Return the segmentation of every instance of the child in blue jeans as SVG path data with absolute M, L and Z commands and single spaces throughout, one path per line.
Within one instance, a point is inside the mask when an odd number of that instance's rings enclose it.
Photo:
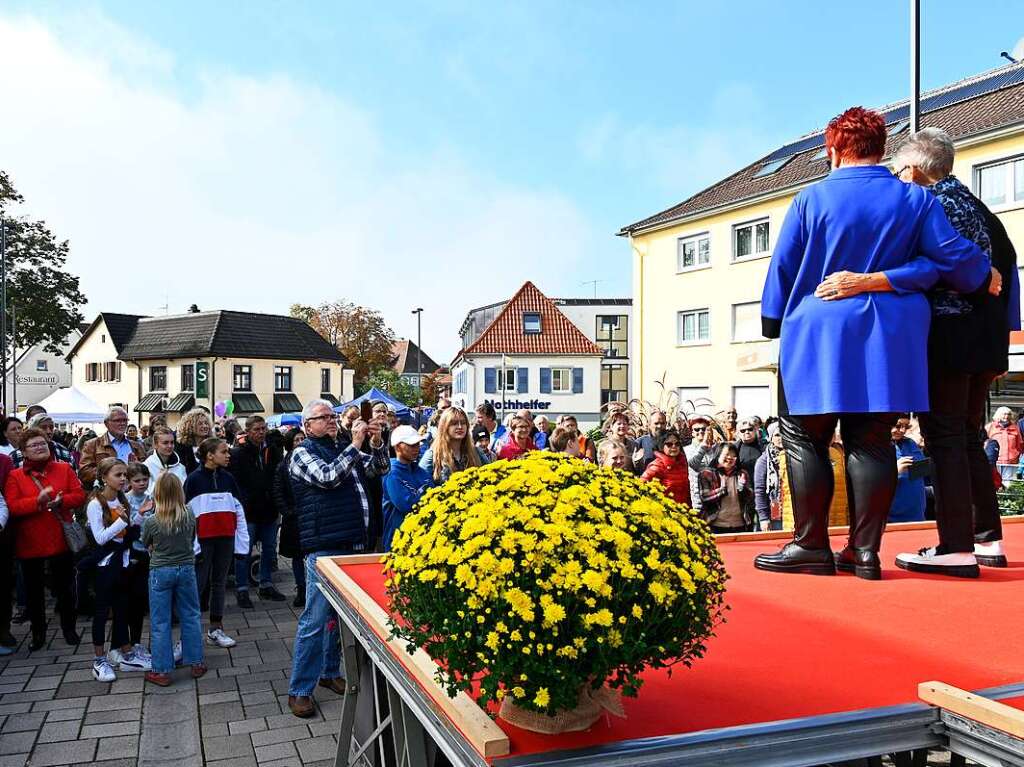
M 158 477 L 154 489 L 155 512 L 145 518 L 141 539 L 150 551 L 149 588 L 152 670 L 146 674 L 146 680 L 160 686 L 171 685 L 170 673 L 175 666 L 172 642 L 171 611 L 173 606 L 180 622 L 183 663 L 191 666 L 191 677 L 198 679 L 208 671 L 203 662 L 202 628 L 195 565 L 195 517 L 186 506 L 182 483 L 174 474 L 167 472 Z

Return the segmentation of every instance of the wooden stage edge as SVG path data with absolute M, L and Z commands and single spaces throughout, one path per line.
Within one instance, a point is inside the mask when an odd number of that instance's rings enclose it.
M 479 753 L 486 758 L 505 756 L 510 752 L 509 739 L 497 724 L 463 691 L 452 699 L 434 677 L 437 665 L 421 648 L 409 655 L 404 642 L 391 637 L 387 613 L 346 574 L 340 564 L 380 564 L 382 554 L 359 554 L 336 557 L 321 557 L 316 564 L 322 576 L 330 581 L 360 615 L 379 638 L 389 646 L 399 660 Z M 781 540 L 791 538 L 791 531 L 735 534 L 715 536 L 719 542 Z M 889 524 L 886 531 L 935 529 L 935 522 L 922 522 Z M 1004 524 L 1024 523 L 1024 515 L 1001 518 Z M 848 532 L 848 527 L 829 527 L 829 535 L 840 535 Z M 931 703 L 953 709 L 924 697 L 925 684 L 921 684 L 921 698 Z M 1013 712 L 1018 716 L 1024 716 L 1008 707 L 987 702 Z M 1024 721 L 1019 725 L 1024 733 Z M 940 683 L 925 683 L 932 686 Z M 964 713 L 971 718 L 978 718 Z
M 509 739 L 497 724 L 465 692 L 461 692 L 452 699 L 434 677 L 438 665 L 420 648 L 410 655 L 407 651 L 405 642 L 391 637 L 387 613 L 349 577 L 339 565 L 339 561 L 345 564 L 372 564 L 381 561 L 378 553 L 337 557 L 320 557 L 317 562 L 317 567 L 323 577 L 327 578 L 356 610 L 382 641 L 389 645 L 397 658 L 480 754 L 487 758 L 507 755 L 510 751 Z
M 920 683 L 918 693 L 921 700 L 929 704 L 1019 738 L 1024 738 L 1024 712 L 996 701 L 990 700 L 941 682 L 932 681 Z

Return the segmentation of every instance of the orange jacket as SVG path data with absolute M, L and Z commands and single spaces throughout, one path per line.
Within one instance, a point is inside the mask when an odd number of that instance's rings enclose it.
M 27 559 L 53 556 L 68 552 L 61 526 L 56 517 L 49 509 L 37 507 L 37 499 L 40 491 L 32 476 L 36 477 L 44 487 L 52 487 L 52 498 L 63 492 L 62 503 L 59 512 L 64 521 L 71 522 L 73 510 L 83 505 L 85 501 L 85 492 L 71 465 L 60 461 L 51 460 L 42 472 L 30 472 L 23 466 L 11 472 L 4 486 L 4 495 L 11 515 L 15 544 L 15 556 L 19 559 Z

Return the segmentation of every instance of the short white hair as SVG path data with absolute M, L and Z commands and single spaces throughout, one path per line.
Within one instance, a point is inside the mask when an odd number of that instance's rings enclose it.
M 333 404 L 325 399 L 319 398 L 315 398 L 306 404 L 302 411 L 302 419 L 304 422 L 310 419 L 318 408 L 325 407 L 334 412 L 334 408 Z
M 120 406 L 111 406 L 108 410 L 106 415 L 104 419 L 104 423 L 111 420 L 115 415 L 120 414 L 124 414 L 127 418 L 129 414 L 126 409 Z
M 944 178 L 952 172 L 955 153 L 953 141 L 947 132 L 937 127 L 927 127 L 911 135 L 897 151 L 893 159 L 893 166 L 898 169 L 907 165 L 916 167 L 932 178 L 939 179 Z
M 547 425 L 549 422 L 546 416 L 542 415 L 536 415 L 533 422 L 536 427 L 541 428 L 543 425 Z

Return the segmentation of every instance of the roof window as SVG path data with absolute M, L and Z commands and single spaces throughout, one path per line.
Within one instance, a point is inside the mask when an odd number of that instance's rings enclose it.
M 888 129 L 888 135 L 892 136 L 897 134 L 901 132 L 909 127 L 910 121 L 908 120 L 901 120 L 891 125 Z
M 787 156 L 782 158 L 769 161 L 765 163 L 754 173 L 753 178 L 758 178 L 768 176 L 774 174 L 787 164 L 792 158 L 792 156 Z
M 540 313 L 534 312 L 527 312 L 523 314 L 523 331 L 527 334 L 539 334 L 541 331 L 541 317 Z

